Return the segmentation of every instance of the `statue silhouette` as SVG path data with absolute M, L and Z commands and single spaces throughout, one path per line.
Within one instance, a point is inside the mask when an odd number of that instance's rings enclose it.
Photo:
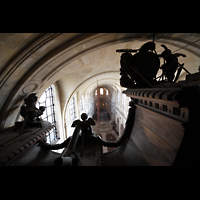
M 168 81 L 171 82 L 174 80 L 175 73 L 178 67 L 180 67 L 180 68 L 177 75 L 179 75 L 181 70 L 182 69 L 184 64 L 180 65 L 178 61 L 178 57 L 180 56 L 185 57 L 187 56 L 185 54 L 177 53 L 172 54 L 170 49 L 168 49 L 164 44 L 160 45 L 165 49 L 160 55 L 157 56 L 162 57 L 163 57 L 164 61 L 164 63 L 161 67 L 162 71 L 163 71 L 163 75 L 165 75 Z M 176 81 L 178 77 L 176 77 L 175 79 Z
M 142 45 L 140 49 L 136 50 L 124 49 L 116 50 L 116 52 L 124 52 L 121 56 L 120 65 L 121 63 L 120 73 L 121 77 L 120 81 L 120 85 L 123 87 L 131 88 L 152 87 L 152 86 L 155 82 L 156 75 L 159 69 L 160 65 L 160 61 L 158 56 L 155 50 L 155 43 L 153 42 L 148 42 L 143 45 Z M 133 55 L 130 53 L 135 53 L 133 52 L 137 52 L 137 53 Z

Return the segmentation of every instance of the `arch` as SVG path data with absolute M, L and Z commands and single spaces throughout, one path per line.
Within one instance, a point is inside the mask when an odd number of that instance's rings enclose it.
M 76 92 L 78 92 L 78 96 L 77 97 L 78 101 L 78 105 L 80 103 L 81 97 L 83 94 L 94 94 L 95 89 L 96 91 L 97 83 L 97 78 L 100 87 L 113 88 L 116 90 L 121 90 L 121 86 L 119 84 L 119 80 L 118 78 L 108 79 L 107 77 L 111 76 L 108 74 L 114 74 L 115 76 L 119 76 L 119 73 L 115 71 L 111 72 L 110 71 L 108 72 L 104 72 L 100 74 L 98 74 L 84 81 L 73 91 L 68 99 L 65 103 L 62 114 L 63 118 L 63 124 L 67 121 L 66 117 L 66 113 L 69 103 L 70 100 Z M 106 85 L 105 83 L 106 81 Z
M 69 77 L 79 69 L 82 78 L 79 80 L 82 82 L 88 78 L 87 73 L 91 76 L 108 70 L 109 71 L 119 70 L 119 55 L 114 51 L 118 48 L 132 48 L 137 49 L 144 43 L 152 40 L 153 33 L 147 33 L 143 34 L 139 33 L 113 33 L 83 34 L 66 34 L 68 33 L 56 34 L 38 34 L 30 36 L 32 41 L 26 42 L 17 49 L 18 51 L 10 57 L 9 56 L 5 59 L 3 67 L 1 67 L 1 75 L 0 80 L 1 86 L 0 91 L 2 98 L 0 102 L 1 116 L 0 118 L 1 128 L 4 127 L 13 125 L 15 120 L 13 116 L 17 114 L 25 96 L 28 90 L 35 91 L 39 97 L 50 85 L 65 76 Z M 197 72 L 200 60 L 200 45 L 194 42 L 200 40 L 200 34 L 196 33 L 158 33 L 155 38 L 157 52 L 162 51 L 161 44 L 165 43 L 173 52 L 180 48 L 179 52 L 186 54 L 187 58 L 180 63 L 185 62 L 185 67 L 192 73 Z M 93 63 L 93 69 L 100 63 L 102 67 L 98 68 L 96 72 L 91 70 L 91 65 L 87 62 Z M 180 76 L 180 80 L 185 79 L 185 74 L 183 71 Z M 70 89 L 69 94 L 78 86 L 74 85 L 72 91 Z M 93 56 L 88 60 L 89 56 L 93 54 Z M 6 52 L 6 48 L 9 46 L 5 46 L 5 54 Z M 92 61 L 92 58 L 97 58 L 97 59 Z M 6 44 L 6 38 L 3 42 Z M 113 68 L 111 65 L 113 62 Z

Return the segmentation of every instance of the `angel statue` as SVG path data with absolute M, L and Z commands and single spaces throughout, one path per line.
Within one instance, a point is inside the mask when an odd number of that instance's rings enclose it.
M 76 120 L 72 123 L 72 127 L 77 127 L 75 126 L 80 125 L 81 127 L 81 134 L 79 138 L 78 139 L 77 144 L 80 145 L 80 144 L 83 145 L 83 143 L 96 142 L 97 142 L 98 138 L 99 137 L 92 133 L 92 131 L 91 126 L 96 124 L 92 118 L 87 119 L 88 117 L 89 116 L 85 113 L 82 113 L 81 117 L 82 121 L 80 120 Z M 43 139 L 42 141 L 41 139 L 40 144 L 43 148 L 47 149 L 50 149 L 55 150 L 65 148 L 67 147 L 72 137 L 68 137 L 63 143 L 54 145 L 51 145 L 47 143 L 44 143 Z

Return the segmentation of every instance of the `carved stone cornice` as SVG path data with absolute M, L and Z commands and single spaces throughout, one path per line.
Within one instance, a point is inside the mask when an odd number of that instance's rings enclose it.
M 122 92 L 127 95 L 126 96 L 136 100 L 136 106 L 140 106 L 145 108 L 170 117 L 174 119 L 176 119 L 183 122 L 187 122 L 188 120 L 189 115 L 189 111 L 187 107 L 182 107 L 180 108 L 179 104 L 176 98 L 177 94 L 181 91 L 182 87 L 175 87 L 173 88 L 149 88 L 131 89 L 127 89 L 127 90 Z
M 17 136 L 7 141 L 0 145 L 0 166 L 8 166 L 13 164 L 16 160 L 20 158 L 30 149 L 35 146 L 40 139 L 44 138 L 51 129 L 54 128 L 54 125 L 51 125 L 51 123 L 47 121 L 42 121 L 42 128 L 29 128 L 30 131 L 27 131 L 27 132 Z M 9 139 L 9 135 L 13 134 L 17 134 L 17 131 L 13 128 L 15 127 L 11 127 L 10 129 L 5 130 L 5 132 L 0 134 L 6 138 L 6 134 Z

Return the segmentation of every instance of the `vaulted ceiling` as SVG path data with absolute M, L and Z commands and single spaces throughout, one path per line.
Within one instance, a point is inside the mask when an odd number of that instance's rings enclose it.
M 56 82 L 60 91 L 61 107 L 64 108 L 66 103 L 74 92 L 78 90 L 80 94 L 86 90 L 93 90 L 96 86 L 96 79 L 102 85 L 119 85 L 120 54 L 116 53 L 116 49 L 126 48 L 133 49 L 139 49 L 146 41 L 152 41 L 153 33 L 44 33 L 0 33 L 0 92 L 1 96 L 0 101 L 1 116 L 0 117 L 1 127 L 9 126 L 13 124 L 19 111 L 19 107 L 23 102 L 23 98 L 30 93 L 36 92 L 39 97 L 47 87 Z M 180 57 L 179 62 L 185 63 L 184 67 L 192 73 L 197 72 L 200 64 L 200 34 L 196 33 L 156 33 L 155 36 L 156 49 L 157 53 L 161 53 L 163 49 L 160 44 L 166 44 L 167 47 L 173 51 L 186 54 L 186 58 Z M 179 80 L 184 80 L 186 74 L 183 70 Z

